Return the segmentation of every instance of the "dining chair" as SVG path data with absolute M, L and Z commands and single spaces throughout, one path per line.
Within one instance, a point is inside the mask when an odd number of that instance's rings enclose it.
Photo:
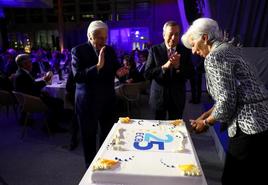
M 124 84 L 120 87 L 119 92 L 122 98 L 126 101 L 127 109 L 127 114 L 130 115 L 131 111 L 131 107 L 132 105 L 136 105 L 138 112 L 140 113 L 139 109 L 139 104 L 141 93 L 142 90 L 144 86 L 144 82 L 138 82 L 134 83 Z
M 20 112 L 25 114 L 25 120 L 24 118 L 22 133 L 21 138 L 24 138 L 25 135 L 27 130 L 27 126 L 29 115 L 33 113 L 46 113 L 48 110 L 48 108 L 46 104 L 38 97 L 23 93 L 15 91 L 13 91 L 13 93 L 15 96 L 18 102 L 20 110 Z M 43 121 L 47 129 L 49 135 L 51 133 L 47 122 L 45 118 Z
M 10 106 L 12 106 L 15 114 L 17 117 L 17 102 L 15 96 L 11 93 L 13 92 L 9 92 L 4 90 L 0 90 L 0 107 L 5 107 L 6 109 L 7 116 L 9 116 L 9 110 Z

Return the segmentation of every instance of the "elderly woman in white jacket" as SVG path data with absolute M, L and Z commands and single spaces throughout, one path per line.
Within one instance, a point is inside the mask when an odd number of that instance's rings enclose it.
M 192 128 L 196 133 L 200 133 L 206 131 L 208 127 L 212 125 L 216 122 L 221 122 L 221 127 L 228 129 L 229 143 L 222 179 L 222 185 L 228 185 L 237 183 L 242 184 L 247 184 L 267 181 L 264 175 L 264 170 L 260 169 L 261 164 L 266 169 L 268 161 L 268 155 L 267 151 L 268 141 L 268 96 L 264 86 L 258 79 L 256 74 L 251 70 L 251 66 L 244 60 L 240 53 L 241 48 L 236 47 L 223 41 L 221 32 L 217 22 L 209 18 L 198 18 L 193 23 L 182 37 L 182 42 L 187 48 L 191 49 L 193 54 L 199 55 L 205 58 L 204 64 L 206 73 L 207 90 L 215 101 L 214 106 L 209 110 L 196 119 L 191 121 Z

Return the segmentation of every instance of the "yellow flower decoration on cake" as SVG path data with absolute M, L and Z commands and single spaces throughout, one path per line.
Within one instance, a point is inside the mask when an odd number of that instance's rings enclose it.
M 128 117 L 120 117 L 119 119 L 121 123 L 130 123 L 131 119 Z
M 182 171 L 185 176 L 200 176 L 201 174 L 200 170 L 199 169 L 196 165 L 192 164 L 182 164 L 184 165 L 179 165 L 178 168 Z
M 119 162 L 115 160 L 105 159 L 98 159 L 96 163 L 93 166 L 93 171 L 100 170 L 105 170 L 114 168 L 118 166 Z
M 175 126 L 182 125 L 183 124 L 183 120 L 181 119 L 177 119 L 175 120 L 170 122 L 170 124 L 174 125 Z

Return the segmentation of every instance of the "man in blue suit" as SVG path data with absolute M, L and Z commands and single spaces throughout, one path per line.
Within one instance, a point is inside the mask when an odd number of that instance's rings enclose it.
M 152 81 L 151 86 L 150 94 L 150 98 L 149 102 L 154 114 L 154 119 L 160 120 L 171 119 L 181 119 L 182 117 L 185 104 L 186 95 L 185 86 L 186 79 L 189 78 L 193 69 L 193 66 L 190 59 L 191 53 L 185 48 L 180 45 L 178 45 L 180 32 L 180 27 L 175 21 L 169 21 L 164 24 L 163 29 L 163 34 L 164 42 L 158 45 L 153 46 L 150 50 L 145 69 L 145 78 Z
M 98 125 L 100 126 L 101 134 L 99 143 L 102 143 L 116 120 L 114 115 L 115 111 L 115 97 L 114 82 L 115 76 L 120 66 L 119 62 L 117 60 L 116 54 L 112 47 L 106 45 L 108 27 L 103 21 L 92 21 L 87 29 L 88 42 L 74 47 L 71 52 L 72 56 L 72 69 L 76 85 L 75 96 L 75 109 L 81 129 L 81 136 L 84 152 L 86 167 L 88 167 L 96 154 L 97 150 L 96 144 L 97 140 L 96 136 L 98 127 Z M 123 74 L 118 74 L 116 75 L 120 76 Z

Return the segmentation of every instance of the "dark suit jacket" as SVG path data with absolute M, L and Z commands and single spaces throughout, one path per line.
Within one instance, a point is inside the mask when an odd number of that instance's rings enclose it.
M 15 73 L 18 68 L 16 63 L 15 60 L 13 61 L 11 61 L 6 64 L 5 67 L 4 71 L 5 73 L 8 77 L 13 74 Z
M 15 91 L 17 91 L 21 92 L 35 96 L 40 96 L 41 90 L 46 85 L 45 81 L 43 81 L 35 82 L 34 78 L 32 76 L 22 69 L 19 68 L 16 73 L 14 79 L 14 85 Z
M 6 75 L 0 70 L 0 89 L 2 90 L 11 91 L 13 90 L 13 86 L 12 83 Z
M 115 52 L 112 47 L 106 45 L 105 54 L 105 63 L 102 69 L 97 71 L 96 65 L 98 61 L 98 57 L 93 47 L 90 43 L 85 43 L 80 45 L 79 45 L 72 49 L 72 70 L 76 84 L 75 97 L 76 106 L 75 107 L 77 112 L 83 112 L 87 114 L 90 112 L 99 112 L 106 106 L 108 106 L 104 108 L 109 108 L 109 103 L 114 101 L 115 97 L 114 82 L 116 71 L 121 67 L 117 59 Z
M 190 55 L 191 55 L 190 51 L 180 45 L 177 46 L 176 51 L 181 54 L 179 70 L 174 69 L 168 70 L 164 72 L 161 67 L 163 65 L 168 61 L 167 49 L 164 43 L 154 46 L 150 49 L 148 59 L 146 65 L 144 74 L 146 79 L 152 80 L 151 86 L 150 97 L 150 104 L 153 109 L 165 109 L 164 107 L 168 100 L 174 102 L 177 106 L 181 105 L 180 101 L 185 101 L 185 81 L 189 76 L 193 67 L 191 61 Z
M 68 75 L 67 81 L 66 84 L 66 93 L 67 91 L 66 97 L 72 104 L 73 105 L 74 105 L 75 99 L 75 95 L 76 83 L 74 82 L 74 78 L 73 73 L 71 70 Z
M 141 76 L 136 68 L 131 68 L 133 69 L 129 69 L 129 74 L 126 75 L 119 78 L 120 83 L 126 83 L 127 80 L 131 79 L 133 80 L 132 84 L 133 83 L 141 81 Z

